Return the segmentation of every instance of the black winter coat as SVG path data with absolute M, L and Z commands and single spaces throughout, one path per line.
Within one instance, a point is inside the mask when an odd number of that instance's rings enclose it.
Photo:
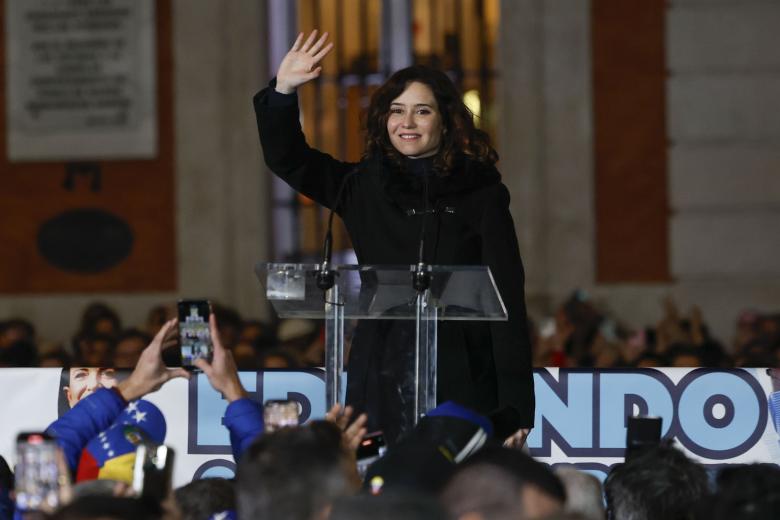
M 429 176 L 429 216 L 426 225 L 426 263 L 449 265 L 489 265 L 509 315 L 507 322 L 443 322 L 439 324 L 437 397 L 440 403 L 451 399 L 492 417 L 498 436 L 507 436 L 519 429 L 534 426 L 534 396 L 530 345 L 524 296 L 524 273 L 513 223 L 509 210 L 509 194 L 496 169 L 463 159 L 447 177 Z M 337 213 L 342 217 L 360 264 L 416 264 L 424 204 L 421 176 L 402 170 L 379 157 L 355 163 L 343 162 L 308 146 L 299 123 L 297 96 L 291 95 L 288 103 L 278 103 L 278 94 L 269 87 L 258 93 L 253 100 L 266 165 L 294 189 L 330 209 L 344 176 L 355 168 L 359 171 L 346 182 Z M 409 356 L 398 356 L 399 342 L 404 343 L 408 355 L 413 348 L 413 322 L 365 320 L 357 326 L 348 361 L 347 403 L 369 414 L 369 428 L 382 429 L 391 440 L 408 428 L 408 418 L 399 417 L 396 390 L 400 375 L 408 369 Z

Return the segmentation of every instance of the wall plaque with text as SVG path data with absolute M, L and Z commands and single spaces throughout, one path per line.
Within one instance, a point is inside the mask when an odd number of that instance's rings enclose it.
M 158 152 L 155 8 L 153 0 L 6 0 L 6 80 L 7 154 L 10 161 L 38 161 L 84 159 L 142 159 L 155 157 Z

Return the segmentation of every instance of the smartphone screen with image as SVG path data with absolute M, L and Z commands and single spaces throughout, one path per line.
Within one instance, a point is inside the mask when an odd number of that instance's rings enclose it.
M 269 400 L 264 403 L 264 432 L 269 433 L 275 431 L 281 428 L 295 426 L 299 425 L 299 406 L 296 401 L 288 400 Z
M 15 498 L 17 508 L 21 511 L 51 511 L 59 505 L 61 483 L 58 456 L 59 447 L 51 437 L 44 433 L 22 433 L 17 436 L 17 463 L 15 471 Z
M 209 327 L 210 303 L 206 300 L 180 300 L 178 304 L 178 313 L 180 340 L 180 346 L 182 366 L 191 368 L 196 359 L 205 359 L 211 362 L 213 351 L 213 347 Z

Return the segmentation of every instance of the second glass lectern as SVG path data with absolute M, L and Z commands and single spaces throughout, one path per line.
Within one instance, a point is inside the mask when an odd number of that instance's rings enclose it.
M 441 320 L 503 321 L 507 319 L 507 313 L 488 266 L 423 266 L 430 272 L 430 288 L 419 294 L 412 286 L 412 274 L 419 266 L 347 265 L 330 267 L 336 272 L 334 287 L 326 291 L 319 289 L 316 283 L 317 274 L 321 268 L 320 264 L 260 263 L 254 270 L 266 290 L 266 296 L 281 318 L 325 319 L 326 404 L 328 408 L 341 400 L 344 354 L 344 319 L 373 320 L 413 320 L 415 329 L 414 350 L 413 397 L 408 400 L 413 409 L 408 411 L 415 423 L 436 405 L 437 357 L 437 323 Z

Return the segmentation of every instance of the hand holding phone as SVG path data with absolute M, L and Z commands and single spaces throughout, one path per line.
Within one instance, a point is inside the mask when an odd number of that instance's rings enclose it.
M 147 394 L 155 391 L 172 378 L 180 377 L 189 378 L 190 373 L 181 368 L 166 368 L 162 358 L 162 351 L 165 346 L 175 341 L 176 330 L 176 319 L 166 322 L 151 342 L 142 353 L 134 369 L 128 378 L 118 384 L 117 388 L 126 401 L 132 401 L 140 398 Z
M 213 354 L 211 363 L 202 358 L 193 360 L 193 364 L 206 375 L 212 387 L 223 395 L 229 403 L 248 396 L 241 383 L 236 365 L 231 352 L 224 348 L 221 343 L 215 317 L 212 313 L 209 320 L 209 325 L 213 347 Z

